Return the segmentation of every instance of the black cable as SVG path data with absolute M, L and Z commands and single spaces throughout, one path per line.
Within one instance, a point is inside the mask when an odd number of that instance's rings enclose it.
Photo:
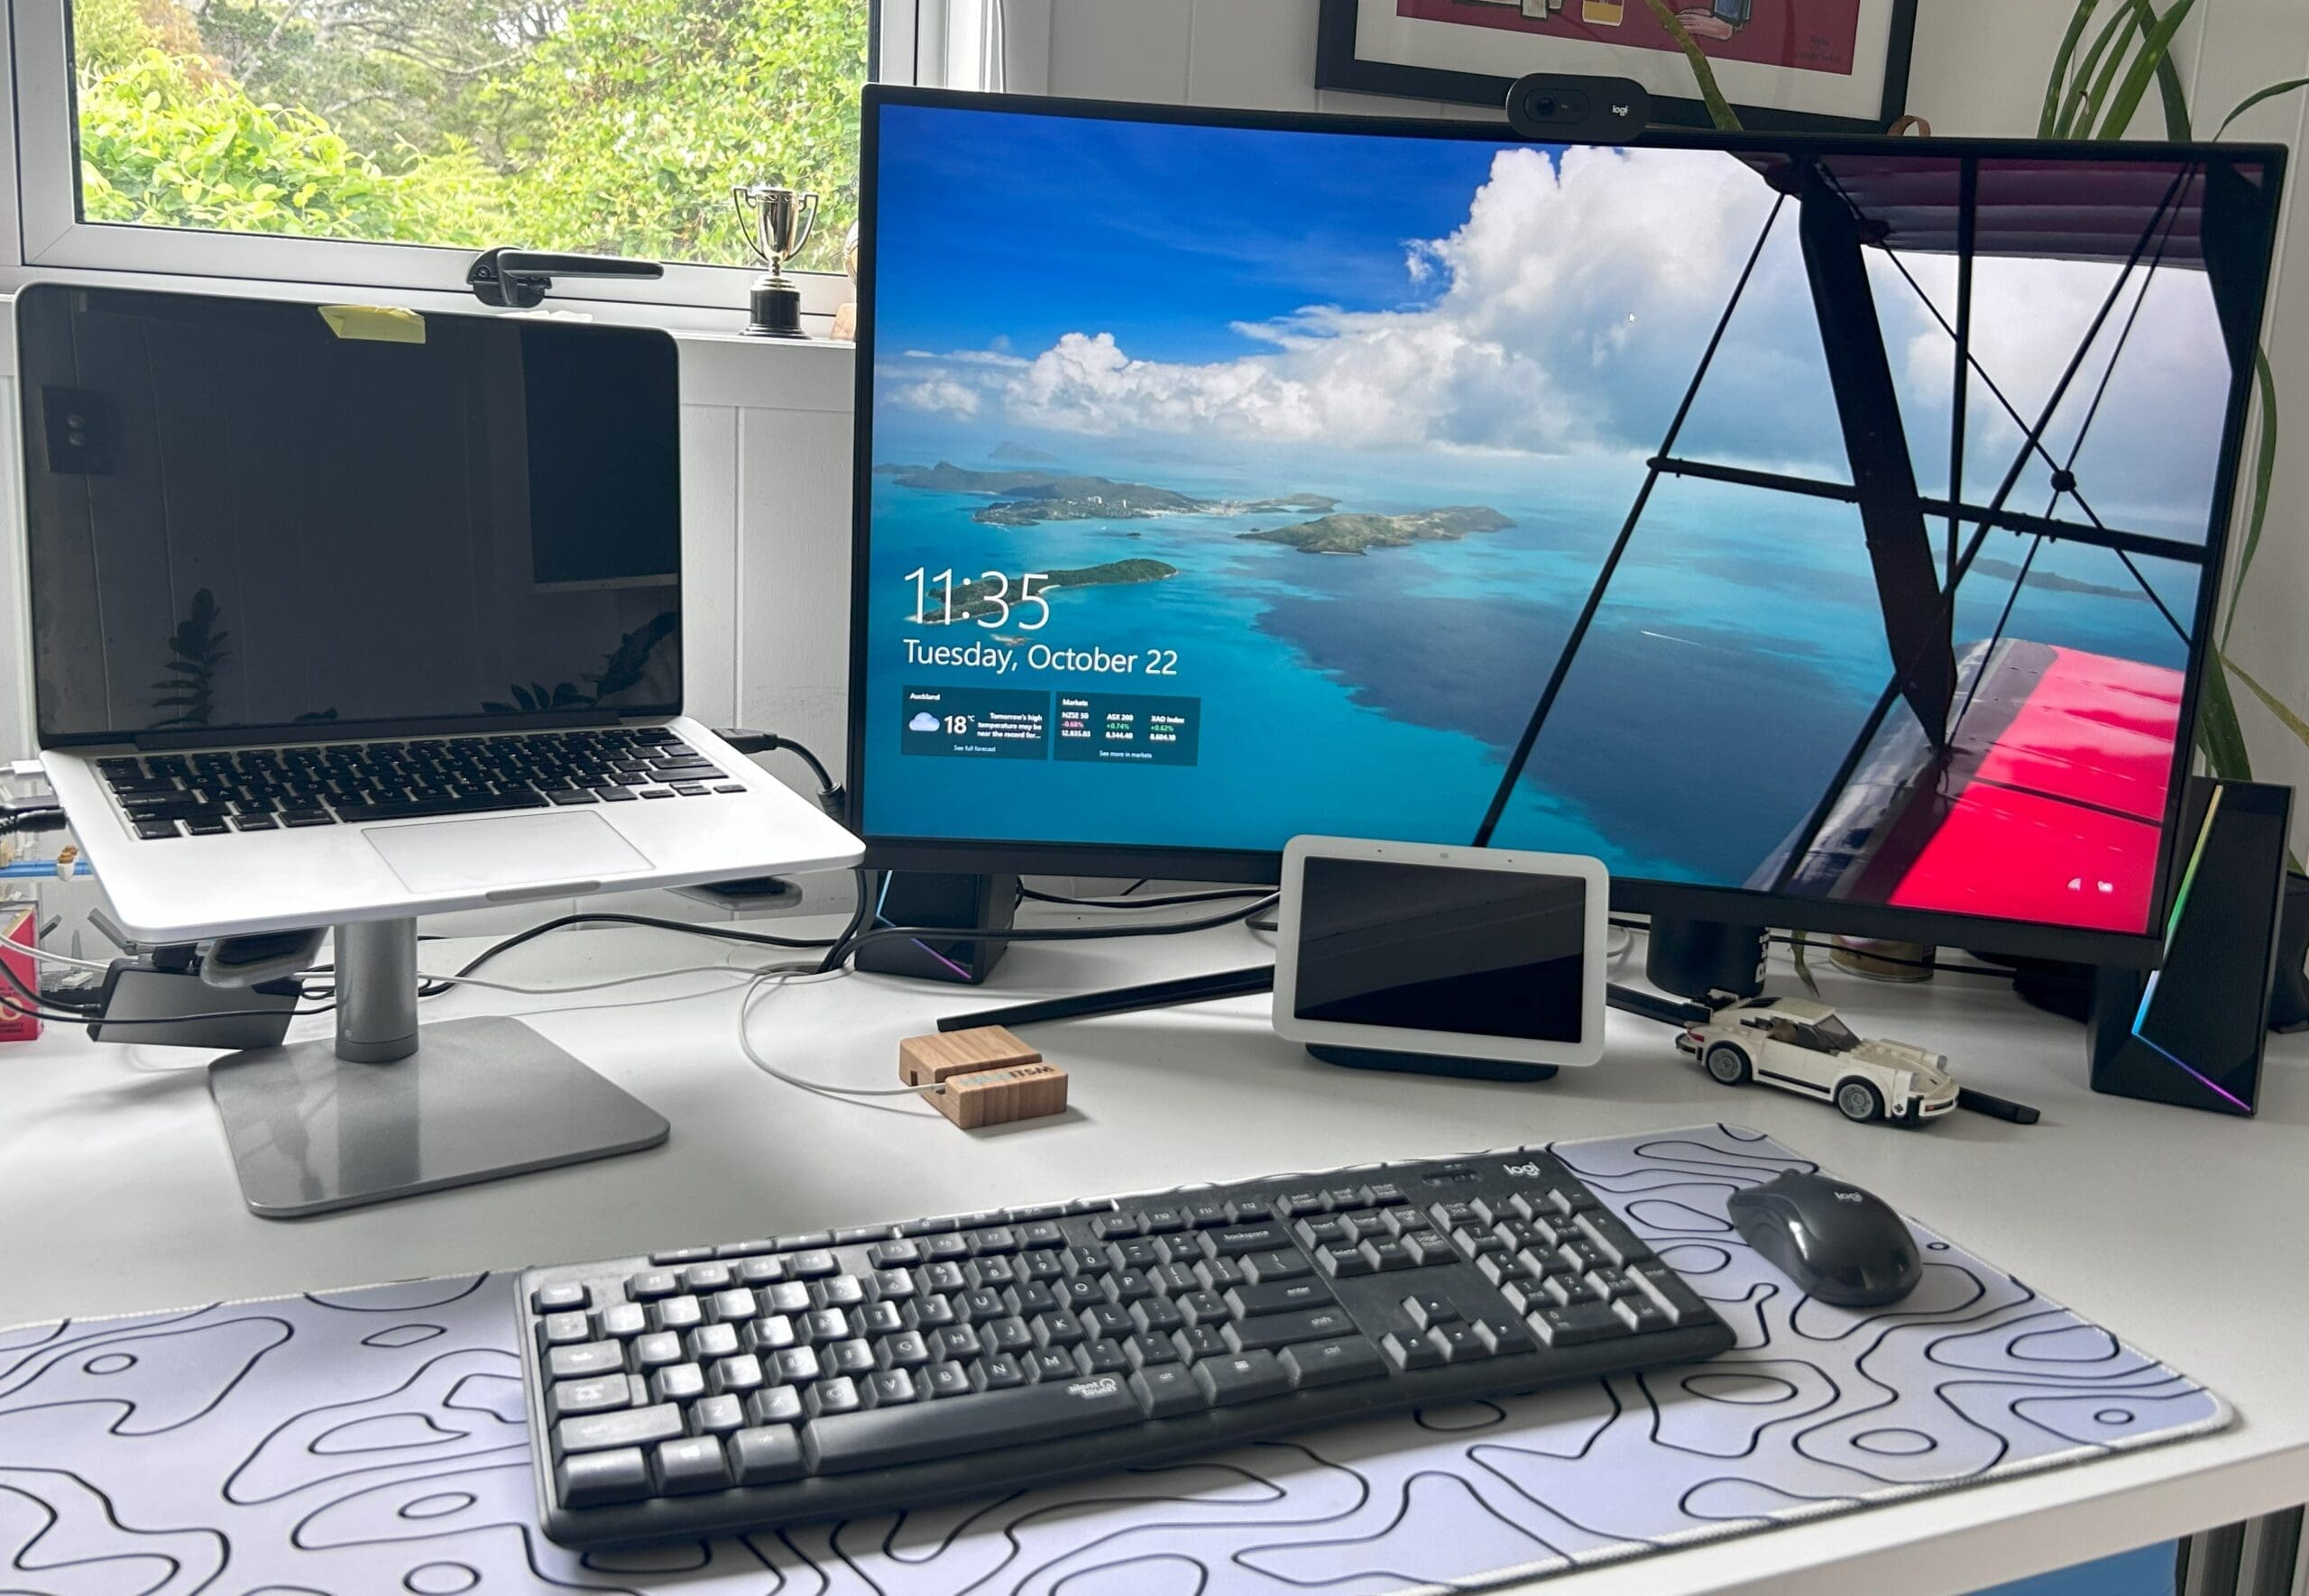
M 835 939 L 795 939 L 721 926 L 693 923 L 636 914 L 600 912 L 574 913 L 539 923 L 489 947 L 455 973 L 459 977 L 468 976 L 501 954 L 555 930 L 581 923 L 626 924 L 670 931 L 714 939 L 782 949 L 812 950 L 835 947 Z
M 1053 942 L 1173 934 L 1213 929 L 1250 920 L 1274 902 L 1276 894 L 1269 893 L 1256 902 L 1222 914 L 1194 920 L 1075 928 L 992 929 L 906 926 L 883 926 L 856 933 L 831 950 L 820 968 L 821 973 L 840 968 L 866 943 L 899 939 L 942 942 Z
M 837 967 L 847 956 L 846 950 L 860 934 L 875 913 L 879 890 L 874 873 L 860 866 L 854 868 L 855 904 L 851 917 L 821 963 L 818 973 L 823 973 Z
M 822 808 L 833 818 L 843 820 L 847 807 L 847 793 L 818 756 L 796 739 L 778 734 L 742 729 L 716 729 L 714 734 L 743 756 L 785 749 L 805 762 L 821 786 L 818 801 Z
M 1071 897 L 1021 886 L 1019 896 L 1026 900 L 1066 907 L 1125 910 L 1187 905 L 1274 895 L 1274 888 L 1265 886 L 1206 890 L 1144 898 L 1122 898 L 1104 899 Z
M 1841 943 L 1808 940 L 1801 944 L 1808 948 L 1818 948 L 1832 953 L 1839 950 L 1854 957 L 1899 967 L 1965 975 L 1983 976 L 2009 981 L 2015 978 L 2015 972 L 1983 964 L 1964 964 L 1935 959 L 1914 959 L 1892 956 L 1864 948 L 1855 948 Z M 1796 938 L 1783 933 L 1771 933 L 1766 938 L 1769 941 L 1789 946 L 1798 945 Z
M 1807 939 L 1800 945 L 1808 949 L 1818 948 L 1830 952 L 1840 950 L 1851 955 L 1903 968 L 1919 968 L 1955 974 L 1992 977 L 2008 980 L 2016 978 L 2016 973 L 1988 964 L 1964 964 L 1931 959 L 1919 960 L 1897 957 L 1834 941 L 1817 941 Z M 1648 932 L 1650 928 L 1648 922 L 1612 915 L 1608 923 L 1615 928 Z M 1768 933 L 1767 941 L 1792 947 L 1799 945 L 1797 938 L 1788 933 Z
M 68 822 L 65 812 L 61 807 L 54 805 L 41 805 L 20 809 L 0 808 L 0 832 L 30 831 L 64 829 Z

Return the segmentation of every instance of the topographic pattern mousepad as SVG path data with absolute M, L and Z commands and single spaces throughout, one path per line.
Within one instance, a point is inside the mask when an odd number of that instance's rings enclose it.
M 1315 1431 L 1168 1466 L 1009 1495 L 992 1476 L 985 1501 L 639 1550 L 574 1554 L 537 1532 L 508 1274 L 439 1280 L 0 1332 L 0 1589 L 77 1596 L 190 1596 L 194 1592 L 383 1596 L 557 1591 L 818 1596 L 1372 1596 L 1419 1586 L 1464 1590 L 2045 1467 L 2222 1427 L 2231 1410 L 2212 1393 L 1922 1228 L 1924 1283 L 1897 1308 L 1855 1313 L 1802 1298 L 1739 1240 L 1724 1215 L 1729 1192 L 1804 1161 L 1756 1133 L 1711 1126 L 1554 1148 L 1738 1329 L 1739 1347 L 1713 1362 Z

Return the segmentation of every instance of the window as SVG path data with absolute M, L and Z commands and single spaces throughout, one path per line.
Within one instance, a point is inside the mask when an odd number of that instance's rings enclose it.
M 1831 1015 L 1818 1022 L 1816 1028 L 1824 1050 L 1839 1053 L 1853 1050 L 1861 1045 L 1861 1039 L 1854 1033 L 1836 1016 Z
M 569 284 L 563 293 L 741 308 L 745 270 L 757 271 L 729 195 L 731 185 L 768 179 L 819 192 L 822 210 L 799 269 L 838 273 L 857 193 L 857 104 L 878 23 L 907 65 L 927 0 L 16 0 L 13 12 L 25 264 L 459 290 L 472 252 L 493 244 L 644 256 L 671 262 L 663 283 Z M 805 288 L 805 308 L 826 312 L 844 295 L 833 277 Z

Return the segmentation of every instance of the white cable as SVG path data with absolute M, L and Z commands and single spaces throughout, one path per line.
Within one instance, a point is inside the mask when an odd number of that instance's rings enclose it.
M 841 1097 L 913 1096 L 942 1094 L 946 1089 L 941 1085 L 877 1088 L 852 1087 L 806 1079 L 790 1073 L 768 1061 L 756 1049 L 750 1036 L 750 1020 L 758 998 L 766 986 L 773 992 L 798 980 L 806 984 L 842 977 L 849 973 L 847 967 L 822 971 L 808 964 L 757 972 L 740 1004 L 738 1032 L 740 1045 L 749 1060 L 764 1072 L 788 1084 L 815 1093 Z
M 683 967 L 593 982 L 552 986 L 530 986 L 455 975 L 419 974 L 420 982 L 464 986 L 520 995 L 555 996 L 609 989 L 691 974 L 720 974 L 751 978 L 760 973 L 751 968 L 725 965 Z
M 41 962 L 109 973 L 111 961 L 92 960 L 49 951 L 0 934 L 0 943 L 27 954 Z

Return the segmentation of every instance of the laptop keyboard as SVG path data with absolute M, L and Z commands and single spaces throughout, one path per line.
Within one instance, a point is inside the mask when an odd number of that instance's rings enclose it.
M 96 766 L 139 838 L 152 839 L 567 806 L 689 798 L 744 792 L 744 785 L 665 728 L 611 728 L 430 739 L 319 744 L 100 758 Z

